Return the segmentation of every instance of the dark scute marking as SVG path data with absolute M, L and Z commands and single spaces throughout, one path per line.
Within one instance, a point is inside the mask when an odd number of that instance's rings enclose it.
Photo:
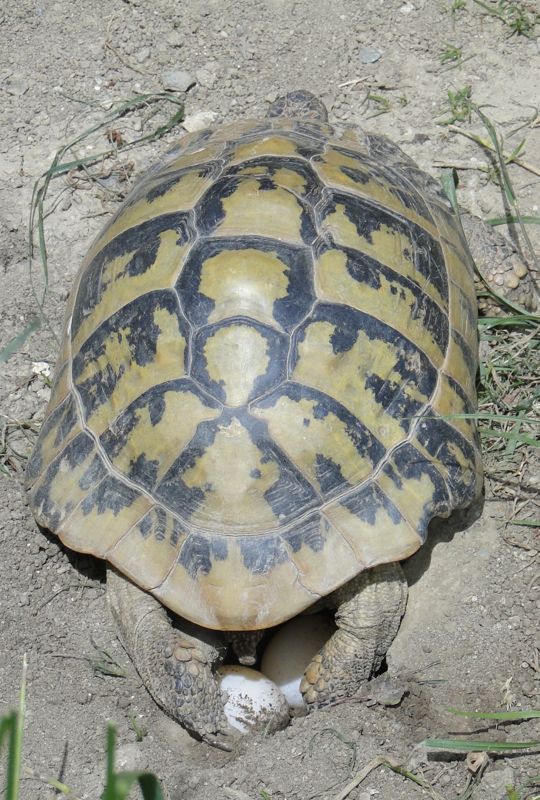
M 207 342 L 220 330 L 239 324 L 243 324 L 255 329 L 263 336 L 267 343 L 267 353 L 269 357 L 269 361 L 266 372 L 255 379 L 249 400 L 271 390 L 273 386 L 283 381 L 286 376 L 286 362 L 288 353 L 289 339 L 286 335 L 277 332 L 268 327 L 249 319 L 239 317 L 234 319 L 208 326 L 197 332 L 193 339 L 193 357 L 191 371 L 192 378 L 197 380 L 210 395 L 220 402 L 227 402 L 222 380 L 211 379 L 207 371 L 204 350 Z
M 141 302 L 141 307 L 131 321 L 133 328 L 129 329 L 125 335 L 128 342 L 133 361 L 140 366 L 145 366 L 155 360 L 157 348 L 157 340 L 161 331 L 159 325 L 154 322 L 151 316 L 153 310 L 150 303 Z M 151 306 L 148 309 L 144 306 Z
M 347 435 L 362 458 L 368 457 L 375 467 L 386 454 L 385 448 L 361 422 L 335 399 L 315 389 L 291 381 L 284 384 L 271 394 L 254 403 L 252 407 L 269 408 L 275 406 L 282 396 L 288 397 L 296 402 L 306 399 L 314 402 L 314 417 L 323 418 L 331 413 L 344 423 Z
M 153 321 L 153 315 L 159 309 L 166 309 L 177 321 L 179 334 L 187 341 L 188 335 L 187 323 L 180 314 L 175 295 L 168 289 L 145 294 L 123 307 L 102 323 L 92 335 L 86 340 L 73 360 L 73 378 L 80 395 L 86 417 L 90 417 L 94 410 L 109 399 L 118 380 L 125 371 L 126 365 L 120 365 L 116 373 L 111 364 L 107 363 L 104 368 L 85 380 L 80 382 L 80 377 L 90 362 L 95 362 L 105 354 L 108 337 L 120 336 L 119 329 L 128 329 L 126 336 L 129 346 L 131 360 L 141 366 L 152 362 L 155 357 L 158 339 L 161 332 L 160 326 Z M 184 355 L 186 363 L 188 347 Z M 156 382 L 160 379 L 156 371 Z
M 251 477 L 256 479 L 261 478 L 262 474 L 260 470 L 258 469 L 253 469 L 250 471 L 250 475 Z
M 138 490 L 128 485 L 124 482 L 113 475 L 107 475 L 103 480 L 92 492 L 88 494 L 81 504 L 81 509 L 85 516 L 93 512 L 100 515 L 110 510 L 116 517 L 121 510 L 130 506 L 135 502 L 140 495 Z
M 340 504 L 361 520 L 361 521 L 373 526 L 376 524 L 376 517 L 381 507 L 388 514 L 393 523 L 397 525 L 403 521 L 403 517 L 399 510 L 377 485 L 370 482 L 356 491 L 341 499 Z M 380 534 L 383 538 L 386 532 L 381 529 Z
M 411 444 L 407 442 L 399 446 L 392 454 L 392 461 L 404 481 L 403 486 L 406 492 L 405 482 L 421 480 L 424 475 L 428 476 L 434 487 L 433 494 L 424 504 L 421 517 L 418 526 L 418 534 L 424 539 L 429 522 L 434 516 L 447 513 L 451 507 L 450 499 L 446 485 L 441 475 L 432 461 L 424 456 Z M 410 493 L 414 494 L 414 485 L 410 485 Z M 387 472 L 388 464 L 383 470 Z
M 201 235 L 207 235 L 212 233 L 215 229 L 223 220 L 225 216 L 225 210 L 223 206 L 223 200 L 233 195 L 241 184 L 242 180 L 241 176 L 229 176 L 218 179 L 208 190 L 197 205 L 196 209 L 197 227 Z
M 139 484 L 148 488 L 152 488 L 156 482 L 159 466 L 159 461 L 154 459 L 148 459 L 144 453 L 140 453 L 136 458 L 130 462 L 129 469 L 127 474 L 130 479 Z
M 190 220 L 188 213 L 173 213 L 163 215 L 130 228 L 117 236 L 98 253 L 84 271 L 81 278 L 74 307 L 71 330 L 72 339 L 74 339 L 82 323 L 92 312 L 99 303 L 107 285 L 102 279 L 103 266 L 109 262 L 130 252 L 135 252 L 131 260 L 132 269 L 147 269 L 152 263 L 151 259 L 152 247 L 158 247 L 160 233 L 174 229 L 178 234 L 178 245 L 183 244 L 195 238 L 197 234 Z M 109 223 L 109 228 L 124 212 L 123 205 Z M 141 250 L 141 257 L 137 261 L 137 254 Z M 126 271 L 130 270 L 127 264 Z
M 200 423 L 191 441 L 185 448 L 154 490 L 154 495 L 170 509 L 187 519 L 197 510 L 204 501 L 207 488 L 203 491 L 200 487 L 190 487 L 182 479 L 184 473 L 194 467 L 196 463 L 213 443 L 221 425 L 226 424 L 228 417 L 222 414 L 218 419 Z
M 243 410 L 233 412 L 226 408 L 218 419 L 200 423 L 194 437 L 154 491 L 155 496 L 166 505 L 185 519 L 190 517 L 204 502 L 206 493 L 212 490 L 211 486 L 197 487 L 188 487 L 182 477 L 186 471 L 192 468 L 208 448 L 212 445 L 219 430 L 231 424 L 234 417 L 238 418 L 261 453 L 262 463 L 272 461 L 278 466 L 279 478 L 265 493 L 265 498 L 282 525 L 286 525 L 307 509 L 319 506 L 319 499 L 315 490 L 296 467 L 278 447 L 270 437 L 266 425 Z M 243 454 L 239 451 L 238 459 L 243 459 Z
M 226 559 L 228 554 L 228 548 L 226 540 L 224 536 L 191 534 L 181 548 L 178 561 L 186 570 L 192 579 L 196 579 L 200 573 L 207 576 L 211 570 L 213 561 L 218 560 L 222 561 Z
M 197 385 L 190 379 L 183 378 L 156 385 L 140 396 L 128 407 L 100 437 L 101 444 L 106 454 L 113 460 L 125 446 L 139 419 L 141 409 L 147 408 L 152 425 L 156 425 L 160 422 L 165 409 L 165 401 L 164 397 L 167 392 L 184 393 L 190 393 L 198 397 L 201 402 L 209 408 L 215 409 L 221 407 L 218 403 L 202 393 Z M 145 487 L 151 489 L 150 484 Z
M 294 190 L 284 185 L 285 190 L 300 194 L 303 199 L 309 201 L 310 204 L 315 205 L 319 202 L 322 196 L 322 186 L 320 180 L 310 165 L 295 157 L 272 156 L 249 159 L 237 165 L 232 166 L 226 171 L 230 174 L 236 174 L 247 168 L 251 170 L 255 168 L 260 171 L 256 174 L 250 173 L 254 177 L 260 176 L 265 179 L 271 179 L 274 186 L 283 186 L 275 176 L 278 171 L 284 169 L 298 174 L 304 180 L 305 188 Z
M 259 180 L 259 187 L 261 191 L 268 191 L 272 190 L 276 188 L 276 183 L 268 176 L 262 176 Z
M 168 518 L 168 513 L 162 506 L 156 506 L 138 523 L 137 527 L 144 539 L 148 538 L 151 534 L 158 542 L 164 541 L 169 535 L 169 542 L 172 546 L 176 546 L 182 533 L 180 529 L 178 521 L 173 517 Z M 172 530 L 171 528 L 170 521 L 172 521 Z
M 400 426 L 406 433 L 414 420 L 425 404 L 402 391 L 402 386 L 394 381 L 381 379 L 378 375 L 372 374 L 366 378 L 365 384 L 365 388 L 371 390 L 377 403 L 384 408 L 386 412 L 399 421 Z
M 350 484 L 344 477 L 341 471 L 340 465 L 330 458 L 325 456 L 321 453 L 317 453 L 315 459 L 315 472 L 323 493 L 325 495 L 337 489 L 342 490 L 345 488 L 350 488 Z
M 180 521 L 173 517 L 173 521 L 172 530 L 170 536 L 170 542 L 172 546 L 176 546 L 184 532 L 180 524 Z
M 476 492 L 477 476 L 475 472 L 478 452 L 475 439 L 475 425 L 471 426 L 471 438 L 474 444 L 467 440 L 463 435 L 444 420 L 438 417 L 437 413 L 428 408 L 416 431 L 417 440 L 431 455 L 435 464 L 440 463 L 447 469 L 446 483 L 452 499 L 452 508 L 459 506 L 473 500 Z M 463 468 L 455 454 L 455 448 L 463 454 L 463 461 L 468 462 L 468 466 Z
M 25 479 L 27 486 L 37 478 L 43 469 L 47 465 L 43 463 L 43 453 L 42 449 L 44 441 L 52 431 L 57 430 L 54 442 L 54 447 L 59 447 L 66 435 L 68 435 L 77 420 L 76 413 L 76 409 L 72 395 L 68 395 L 62 402 L 44 421 L 32 453 L 27 463 Z
M 87 434 L 83 432 L 73 439 L 51 463 L 37 488 L 30 495 L 30 504 L 33 509 L 40 509 L 40 518 L 49 529 L 54 532 L 58 526 L 69 497 L 64 498 L 64 508 L 59 508 L 57 503 L 51 499 L 50 491 L 57 478 L 61 480 L 58 475 L 61 462 L 65 463 L 68 470 L 73 470 L 87 459 L 95 447 L 93 439 Z
M 359 330 L 347 325 L 347 324 L 341 326 L 340 321 L 338 321 L 330 338 L 330 342 L 334 353 L 337 354 L 348 351 L 353 347 L 357 340 Z
M 144 539 L 148 538 L 148 537 L 153 529 L 154 525 L 152 518 L 152 512 L 150 512 L 139 522 L 138 526 L 137 526 L 141 534 Z
M 384 178 L 386 185 L 404 207 L 412 211 L 432 225 L 436 225 L 426 199 L 426 195 L 428 191 L 427 201 L 435 198 L 430 185 L 430 178 L 415 167 L 403 163 L 395 166 L 385 165 Z
M 329 411 L 326 403 L 320 401 L 313 407 L 313 415 L 315 419 L 324 419 L 328 415 Z
M 264 536 L 245 536 L 238 539 L 245 567 L 252 573 L 258 575 L 267 574 L 275 567 L 287 561 L 289 557 L 285 545 L 279 536 L 271 535 Z
M 159 241 L 155 239 L 142 244 L 125 267 L 124 271 L 119 273 L 119 277 L 125 274 L 131 276 L 140 275 L 147 271 L 154 263 L 159 249 Z
M 216 161 L 210 161 L 203 164 L 185 168 L 180 168 L 172 172 L 167 172 L 160 178 L 159 174 L 153 177 L 152 185 L 145 193 L 145 199 L 150 203 L 166 194 L 173 189 L 175 185 L 183 179 L 186 175 L 195 174 L 200 178 L 215 178 L 220 174 L 221 168 L 220 162 Z M 167 164 L 162 167 L 166 170 Z
M 162 507 L 158 506 L 155 510 L 156 521 L 155 534 L 157 540 L 160 541 L 165 538 L 167 521 L 167 513 Z
M 59 421 L 57 433 L 54 443 L 54 447 L 59 447 L 62 443 L 69 435 L 72 430 L 78 422 L 78 415 L 76 406 L 73 395 L 71 394 L 66 398 L 67 402 L 62 404 L 62 407 L 64 411 Z
M 287 295 L 274 301 L 273 313 L 276 320 L 285 330 L 290 331 L 307 314 L 315 299 L 315 293 L 312 274 L 313 270 L 311 251 L 307 248 L 287 244 L 274 239 L 268 239 L 260 237 L 204 239 L 194 245 L 183 267 L 177 286 L 186 316 L 194 326 L 205 325 L 216 303 L 200 291 L 201 275 L 204 262 L 224 251 L 254 249 L 266 253 L 274 254 L 288 268 L 285 273 L 289 282 Z M 242 314 L 250 314 L 245 309 Z
M 383 470 L 385 473 L 392 481 L 398 489 L 403 489 L 403 481 L 401 476 L 396 470 L 394 464 L 390 462 L 385 465 Z
M 464 339 L 456 330 L 452 330 L 452 337 L 454 341 L 458 346 L 462 352 L 465 363 L 469 370 L 471 376 L 475 376 L 478 368 L 478 358 L 476 353 L 473 353 Z
M 346 268 L 351 278 L 359 284 L 368 286 L 372 289 L 380 290 L 382 285 L 381 277 L 385 279 L 390 283 L 390 290 L 393 295 L 399 294 L 401 299 L 405 299 L 405 289 L 415 297 L 411 307 L 411 314 L 415 319 L 419 319 L 424 327 L 431 333 L 441 352 L 445 353 L 448 345 L 449 325 L 447 316 L 437 304 L 413 281 L 374 259 L 351 248 L 340 247 L 336 249 L 344 253 L 347 259 Z M 323 243 L 317 249 L 316 255 L 319 259 L 329 247 Z
M 262 453 L 262 462 L 272 461 L 278 466 L 279 476 L 276 482 L 263 495 L 282 525 L 287 525 L 307 510 L 318 507 L 320 503 L 316 490 L 270 436 L 266 423 L 253 417 L 249 413 L 242 409 L 235 414 L 250 434 L 251 439 Z
M 163 393 L 159 391 L 158 387 L 155 387 L 155 389 L 150 391 L 150 396 L 147 405 L 149 412 L 150 420 L 152 425 L 155 426 L 159 423 L 165 410 L 165 402 Z M 173 383 L 170 388 L 176 388 Z
M 330 322 L 336 329 L 336 339 L 332 341 L 334 352 L 343 352 L 338 348 L 348 343 L 355 343 L 361 330 L 373 342 L 380 340 L 393 346 L 396 351 L 396 363 L 393 371 L 398 373 L 402 380 L 399 385 L 388 381 L 384 382 L 374 374 L 367 378 L 366 385 L 374 390 L 377 396 L 383 398 L 380 402 L 389 403 L 385 408 L 390 414 L 401 421 L 404 408 L 416 408 L 415 401 L 402 391 L 402 387 L 407 384 L 413 384 L 424 396 L 429 397 L 435 389 L 438 374 L 436 369 L 428 358 L 415 344 L 388 325 L 367 314 L 337 303 L 335 304 L 321 304 L 315 308 L 309 319 L 294 333 L 291 357 L 293 370 L 298 360 L 299 343 L 304 340 L 306 328 L 311 324 L 320 321 Z M 411 419 L 402 421 L 408 430 Z
M 325 538 L 322 532 L 322 524 L 325 525 L 325 520 L 321 521 L 320 515 L 316 513 L 300 521 L 282 534 L 282 538 L 291 548 L 294 553 L 298 552 L 303 546 L 307 546 L 314 552 L 321 552 L 325 544 Z
M 411 210 L 433 225 L 435 224 L 431 213 L 424 197 L 428 183 L 426 177 L 402 151 L 390 141 L 377 143 L 369 154 L 360 153 L 341 146 L 333 146 L 336 151 L 357 161 L 358 167 L 343 165 L 341 171 L 361 187 L 369 180 L 373 180 L 383 186 L 385 190 L 393 194 L 401 205 Z M 430 199 L 433 193 L 429 191 Z
M 426 280 L 432 283 L 443 299 L 448 300 L 448 279 L 443 252 L 439 242 L 418 225 L 392 212 L 384 210 L 366 199 L 331 190 L 328 200 L 318 208 L 318 215 L 321 219 L 323 229 L 325 217 L 334 212 L 338 204 L 344 208 L 345 216 L 355 227 L 359 236 L 373 244 L 373 233 L 385 226 L 410 240 L 413 247 L 412 255 L 415 268 L 420 273 L 419 284 Z
M 81 490 L 88 490 L 104 478 L 107 473 L 107 469 L 100 455 L 96 454 L 89 467 L 81 477 L 78 483 Z

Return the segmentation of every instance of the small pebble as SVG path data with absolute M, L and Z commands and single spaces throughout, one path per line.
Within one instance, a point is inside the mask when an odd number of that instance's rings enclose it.
M 168 34 L 166 38 L 166 42 L 172 47 L 179 47 L 183 46 L 185 40 L 185 36 L 177 30 L 173 30 Z
M 362 47 L 359 51 L 359 59 L 361 63 L 365 64 L 369 64 L 377 62 L 381 57 L 382 53 L 379 50 L 366 47 Z
M 217 75 L 213 70 L 202 68 L 196 72 L 196 79 L 198 84 L 206 88 L 211 88 L 215 83 L 217 79 Z
M 196 84 L 196 79 L 191 74 L 186 71 L 180 70 L 172 70 L 163 74 L 161 77 L 162 84 L 165 90 L 181 92 L 187 92 L 190 88 Z
M 135 57 L 136 61 L 141 64 L 145 62 L 150 56 L 151 52 L 149 47 L 142 47 L 136 52 Z
M 212 111 L 200 111 L 186 117 L 182 122 L 182 126 L 190 133 L 202 130 L 212 125 L 212 123 L 217 119 L 217 114 Z

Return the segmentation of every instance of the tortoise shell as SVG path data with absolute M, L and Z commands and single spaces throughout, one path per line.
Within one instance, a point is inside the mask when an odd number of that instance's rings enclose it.
M 408 557 L 423 543 L 430 518 L 469 504 L 481 488 L 481 462 L 474 420 L 477 359 L 476 307 L 471 259 L 457 219 L 431 179 L 386 139 L 313 121 L 276 118 L 230 125 L 185 137 L 139 183 L 91 247 L 71 292 L 64 338 L 46 418 L 27 470 L 30 504 L 38 522 L 53 531 L 71 548 L 103 558 L 182 617 L 215 629 L 236 630 L 270 627 L 292 616 L 370 566 Z

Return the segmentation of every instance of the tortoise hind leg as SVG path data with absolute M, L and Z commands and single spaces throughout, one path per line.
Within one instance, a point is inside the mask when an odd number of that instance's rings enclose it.
M 224 653 L 217 640 L 215 646 L 175 628 L 164 607 L 152 596 L 109 567 L 107 571 L 107 596 L 112 615 L 116 622 L 120 639 L 130 656 L 148 691 L 165 712 L 178 721 L 182 726 L 211 744 L 226 749 L 231 749 L 213 737 L 220 734 L 230 735 L 232 731 L 227 722 L 223 708 L 224 703 L 221 691 L 213 672 L 213 667 L 220 662 Z
M 309 709 L 323 706 L 339 698 L 354 695 L 364 681 L 368 679 L 380 666 L 396 634 L 405 609 L 407 594 L 407 582 L 398 562 L 378 566 L 362 573 L 329 596 L 329 602 L 337 607 L 336 622 L 338 629 L 313 659 L 306 670 L 300 688 Z

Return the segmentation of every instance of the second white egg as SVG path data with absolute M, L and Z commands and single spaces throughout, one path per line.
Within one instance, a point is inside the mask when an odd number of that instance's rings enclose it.
M 281 690 L 285 696 L 291 708 L 302 709 L 305 705 L 299 688 L 304 671 L 313 657 L 326 642 L 337 628 L 329 617 L 321 614 L 309 614 L 294 618 L 280 628 L 269 642 L 262 657 L 261 672 L 273 681 Z

